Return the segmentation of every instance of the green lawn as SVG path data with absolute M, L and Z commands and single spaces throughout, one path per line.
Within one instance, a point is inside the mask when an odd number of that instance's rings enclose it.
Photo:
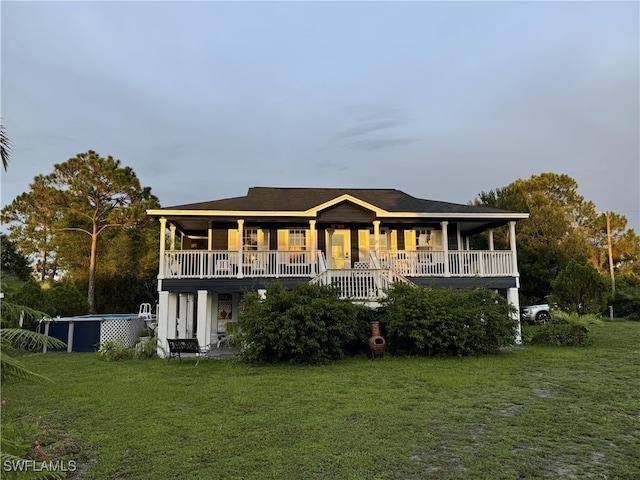
M 614 322 L 590 327 L 595 341 L 590 347 L 558 348 L 530 346 L 491 356 L 458 359 L 386 358 L 373 361 L 365 358 L 349 359 L 325 367 L 248 366 L 229 359 L 205 361 L 195 368 L 195 360 L 135 360 L 107 363 L 94 354 L 38 354 L 23 358 L 28 367 L 55 380 L 48 386 L 6 383 L 1 396 L 12 400 L 3 409 L 3 421 L 21 418 L 33 421 L 40 414 L 57 441 L 42 448 L 54 459 L 75 459 L 81 464 L 82 478 L 99 479 L 500 479 L 640 479 L 640 323 Z

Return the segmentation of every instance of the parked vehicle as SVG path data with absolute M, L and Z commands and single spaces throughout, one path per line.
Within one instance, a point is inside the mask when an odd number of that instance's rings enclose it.
M 547 299 L 545 298 L 537 301 L 532 305 L 526 306 L 521 309 L 521 320 L 533 324 L 543 324 L 550 320 L 550 307 Z

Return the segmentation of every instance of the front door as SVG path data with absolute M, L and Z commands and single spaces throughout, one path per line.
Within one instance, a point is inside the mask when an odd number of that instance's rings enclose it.
M 334 230 L 327 242 L 328 245 L 331 245 L 331 253 L 332 263 L 331 268 L 336 269 L 343 269 L 351 267 L 350 251 L 351 247 L 350 230 Z

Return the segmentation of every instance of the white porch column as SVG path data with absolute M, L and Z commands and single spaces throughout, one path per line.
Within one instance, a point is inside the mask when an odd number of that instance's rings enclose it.
M 311 277 L 315 276 L 317 273 L 317 241 L 316 220 L 309 220 L 310 230 L 310 239 L 309 237 L 311 256 Z
M 458 250 L 463 250 L 464 248 L 463 242 L 460 229 L 460 223 L 457 223 L 456 226 L 456 231 Z
M 172 225 L 168 228 L 170 228 L 170 250 L 175 250 L 175 237 L 176 229 L 175 225 Z
M 373 222 L 374 232 L 374 252 L 376 253 L 376 257 L 380 256 L 379 255 L 380 245 L 380 223 L 382 223 L 378 220 L 374 220 Z
M 489 249 L 490 251 L 494 251 L 494 229 L 489 229 L 488 232 L 488 243 Z
M 188 313 L 188 294 L 182 293 L 178 294 L 179 300 L 179 311 L 177 325 L 179 338 L 187 338 L 187 326 L 189 322 Z
M 211 343 L 211 301 L 208 290 L 198 290 L 197 294 L 198 296 L 197 321 L 197 338 L 201 348 Z
M 244 219 L 237 219 L 238 227 L 238 243 L 237 247 L 238 251 L 238 267 L 237 278 L 243 278 L 243 231 Z
M 440 221 L 442 231 L 443 241 L 442 240 L 444 255 L 444 277 L 450 277 L 449 259 L 448 236 L 448 221 Z
M 516 335 L 516 344 L 522 344 L 522 335 L 520 319 L 519 312 L 520 312 L 519 297 L 519 288 L 508 288 L 507 291 L 507 301 L 515 310 L 512 315 L 515 320 L 517 320 Z
M 195 315 L 194 309 L 195 303 L 195 295 L 190 292 L 187 296 L 186 316 L 187 320 L 186 325 L 186 338 L 194 338 L 194 332 L 193 326 Z
M 327 229 L 326 232 L 327 232 L 326 253 L 327 269 L 332 269 L 333 267 L 332 249 L 332 245 L 334 229 Z
M 512 254 L 512 276 L 519 277 L 517 257 L 516 236 L 515 230 L 516 222 L 511 220 L 509 223 L 509 233 L 510 247 Z
M 160 232 L 159 245 L 160 249 L 159 256 L 159 273 L 158 278 L 160 279 L 164 278 L 165 272 L 165 260 L 164 256 L 165 250 L 165 246 L 166 238 L 165 240 L 166 230 L 166 225 L 167 219 L 161 216 L 160 221 Z
M 158 325 L 157 329 L 158 343 L 158 356 L 163 357 L 169 354 L 167 338 L 176 338 L 176 318 L 177 294 L 165 291 L 159 292 L 159 302 L 157 310 L 157 315 Z

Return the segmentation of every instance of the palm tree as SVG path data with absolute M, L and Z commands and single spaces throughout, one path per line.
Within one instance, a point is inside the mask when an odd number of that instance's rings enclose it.
M 60 348 L 65 346 L 64 342 L 52 337 L 21 328 L 8 328 L 0 327 L 0 379 L 16 378 L 35 382 L 49 379 L 27 369 L 19 360 L 15 358 L 15 354 L 20 347 L 30 349 L 45 346 L 52 348 Z M 47 316 L 45 313 L 4 300 L 0 300 L 0 310 L 3 320 L 7 320 L 7 323 L 18 323 L 18 317 L 23 316 L 35 319 Z
M 11 149 L 11 143 L 9 139 L 6 131 L 3 125 L 0 122 L 0 155 L 2 160 L 2 164 L 6 172 L 8 166 Z

